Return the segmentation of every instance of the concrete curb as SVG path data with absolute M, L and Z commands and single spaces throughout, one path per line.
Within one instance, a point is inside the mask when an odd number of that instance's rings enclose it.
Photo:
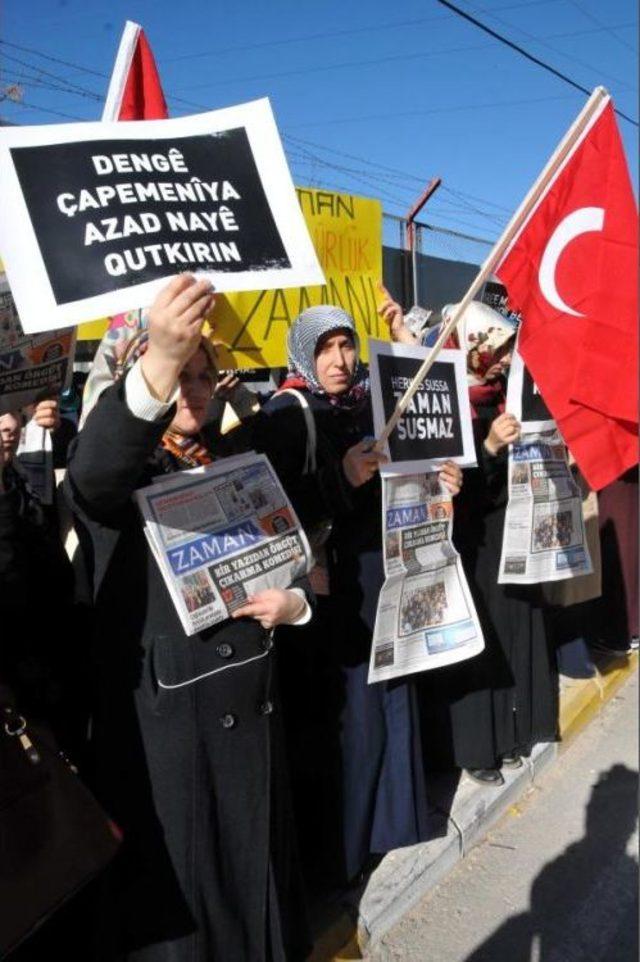
M 362 950 L 377 942 L 409 910 L 440 882 L 465 855 L 485 838 L 488 831 L 526 792 L 540 774 L 556 757 L 557 747 L 554 743 L 537 746 L 528 762 L 519 769 L 505 772 L 505 784 L 498 789 L 483 787 L 463 776 L 446 822 L 446 834 L 429 842 L 390 853 L 370 877 L 358 905 L 358 941 Z
M 576 681 L 564 678 L 561 688 L 560 730 L 562 743 L 538 745 L 521 769 L 504 772 L 505 784 L 498 789 L 482 787 L 464 776 L 458 785 L 449 813 L 439 803 L 437 787 L 433 800 L 435 823 L 440 819 L 439 836 L 426 843 L 390 852 L 370 876 L 362 888 L 342 898 L 343 911 L 338 922 L 329 928 L 317 943 L 309 962 L 345 962 L 366 957 L 366 950 L 378 942 L 393 925 L 444 878 L 473 847 L 483 841 L 492 827 L 511 809 L 517 814 L 516 804 L 548 766 L 554 763 L 576 736 L 599 712 L 638 667 L 638 653 L 619 658 L 607 657 L 597 662 L 595 678 Z
M 569 679 L 563 679 L 564 688 L 561 693 L 560 731 L 562 740 L 561 751 L 565 750 L 574 738 L 615 694 L 620 687 L 633 672 L 637 670 L 639 657 L 636 651 L 629 655 L 620 657 L 604 656 L 595 663 L 596 673 L 594 678 L 576 682 Z

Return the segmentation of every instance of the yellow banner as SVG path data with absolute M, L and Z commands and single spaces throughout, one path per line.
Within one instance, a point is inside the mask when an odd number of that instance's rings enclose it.
M 78 340 L 100 340 L 106 331 L 109 320 L 108 318 L 100 318 L 100 319 L 78 325 Z
M 215 338 L 223 342 L 226 347 L 219 350 L 221 367 L 236 368 L 286 366 L 286 336 L 292 321 L 305 308 L 325 303 L 341 306 L 353 316 L 362 341 L 363 359 L 367 359 L 367 336 L 386 338 L 388 330 L 377 315 L 376 306 L 380 298 L 376 286 L 382 279 L 382 207 L 379 201 L 358 196 L 308 188 L 297 188 L 298 198 L 327 282 L 324 286 L 269 290 L 226 295 L 215 307 Z
M 222 368 L 286 367 L 286 336 L 292 321 L 304 308 L 326 303 L 341 306 L 354 317 L 362 345 L 363 360 L 368 360 L 367 341 L 368 336 L 386 339 L 389 331 L 376 314 L 376 306 L 380 298 L 376 285 L 382 278 L 382 207 L 380 201 L 348 194 L 307 188 L 297 188 L 298 198 L 327 282 L 324 286 L 255 291 L 220 296 L 214 310 L 215 338 L 225 345 L 218 349 Z M 108 324 L 105 318 L 79 326 L 78 337 L 82 340 L 101 338 Z

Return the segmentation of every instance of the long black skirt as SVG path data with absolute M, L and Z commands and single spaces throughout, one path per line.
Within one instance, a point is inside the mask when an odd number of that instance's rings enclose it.
M 482 538 L 474 543 L 458 545 L 485 639 L 485 649 L 480 655 L 458 664 L 433 670 L 417 676 L 423 744 L 428 767 L 434 769 L 499 767 L 501 757 L 514 751 L 526 756 L 537 742 L 556 740 L 558 727 L 558 681 L 555 654 L 547 627 L 547 614 L 536 586 L 498 585 L 498 571 L 504 521 L 504 508 L 499 508 L 485 515 Z
M 417 701 L 412 678 L 368 685 L 367 680 L 370 648 L 378 594 L 383 580 L 381 553 L 373 550 L 352 557 L 353 571 L 343 562 L 342 573 L 346 583 L 339 584 L 331 598 L 320 599 L 319 609 L 308 628 L 281 629 L 277 643 L 296 821 L 307 877 L 313 888 L 324 889 L 346 883 L 365 867 L 368 857 L 428 839 L 430 832 Z

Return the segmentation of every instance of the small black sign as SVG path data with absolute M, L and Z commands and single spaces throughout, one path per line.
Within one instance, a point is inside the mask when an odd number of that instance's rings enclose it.
M 389 438 L 389 445 L 392 462 L 399 462 L 462 457 L 464 453 L 463 434 L 456 385 L 455 364 L 447 362 L 436 361 L 412 399 L 407 409 Z M 422 363 L 419 358 L 397 357 L 382 354 L 377 357 L 379 368 L 385 421 L 389 420 L 394 411 L 397 401 L 405 392 Z

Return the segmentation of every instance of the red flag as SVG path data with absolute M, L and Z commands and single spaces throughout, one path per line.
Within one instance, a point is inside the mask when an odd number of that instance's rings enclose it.
M 638 229 L 635 200 L 611 101 L 607 96 L 554 176 L 495 271 L 507 288 L 510 305 L 523 315 L 519 349 L 585 478 L 594 489 L 600 489 L 638 462 L 638 345 L 637 312 Z
M 114 66 L 102 119 L 107 120 L 142 120 L 163 119 L 169 116 L 153 54 L 142 29 L 138 24 L 127 20 Z

